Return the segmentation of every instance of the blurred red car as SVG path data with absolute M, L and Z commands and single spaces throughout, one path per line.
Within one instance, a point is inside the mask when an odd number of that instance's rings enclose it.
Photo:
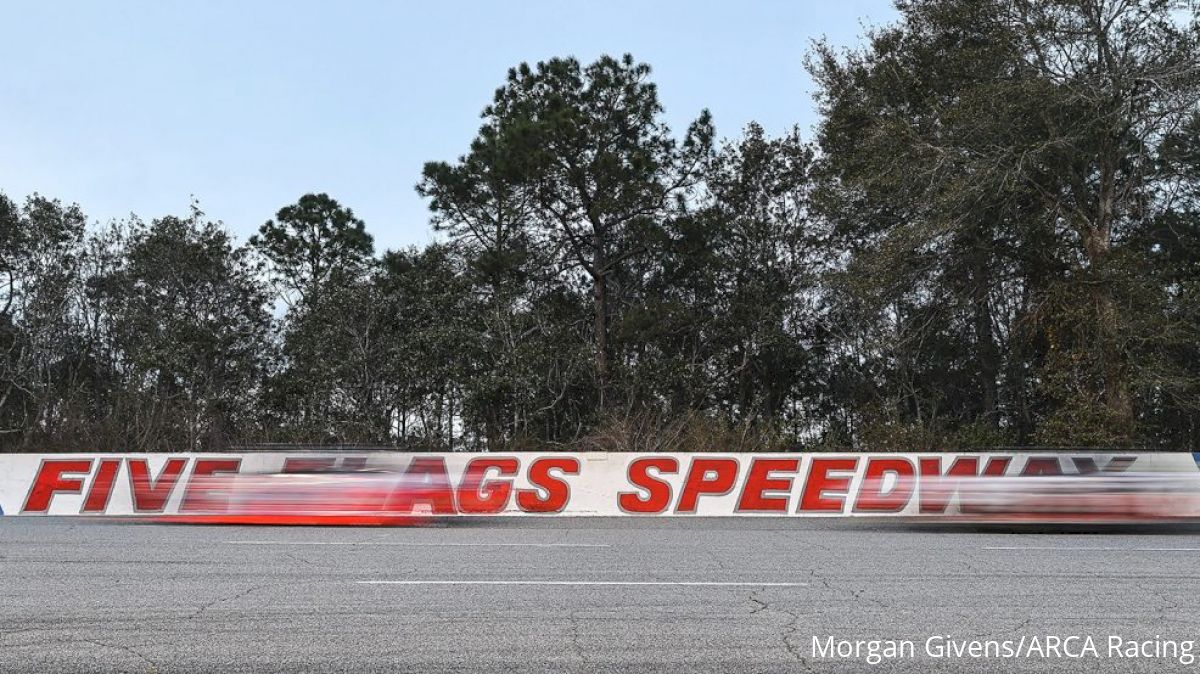
M 398 472 L 359 469 L 353 470 L 199 476 L 190 487 L 187 501 L 179 514 L 165 515 L 154 518 L 158 522 L 213 524 L 395 526 L 410 526 L 431 522 L 432 512 L 417 507 L 432 500 L 436 488 L 417 477 Z

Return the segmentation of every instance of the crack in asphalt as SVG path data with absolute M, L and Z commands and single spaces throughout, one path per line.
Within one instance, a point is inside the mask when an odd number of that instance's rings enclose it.
M 1033 622 L 1033 618 L 1026 618 L 1011 628 L 1002 632 L 990 631 L 968 634 L 967 639 L 1001 639 L 1008 636 L 1013 635 L 1028 626 Z M 959 613 L 955 613 L 961 618 L 965 620 L 973 619 L 973 616 L 969 616 Z
M 729 569 L 725 563 L 718 557 L 714 551 L 710 550 L 706 550 L 707 554 L 712 560 L 716 564 L 717 568 L 723 571 L 728 571 Z
M 0 639 L 5 639 L 3 638 L 34 632 L 44 632 L 53 631 L 53 627 L 48 626 L 46 627 L 32 627 L 24 628 L 6 629 L 0 630 Z
M 852 597 L 856 600 L 864 600 L 886 609 L 891 609 L 892 607 L 880 599 L 864 595 L 869 590 L 866 588 L 861 588 L 857 590 L 852 589 L 848 590 Z
M 1165 591 L 1152 589 L 1148 591 L 1163 602 L 1163 606 L 1156 608 L 1156 612 L 1158 616 L 1159 620 L 1167 620 L 1169 612 L 1178 611 L 1181 605 L 1178 602 L 1169 598 Z
M 857 589 L 848 588 L 844 590 L 832 586 L 826 578 L 817 575 L 816 569 L 810 569 L 810 578 L 819 582 L 823 588 L 832 592 L 847 592 L 855 601 L 866 601 L 886 609 L 892 609 L 893 607 L 881 600 L 874 597 L 866 596 L 865 595 L 869 588 L 863 588 Z
M 261 589 L 266 586 L 257 585 L 227 597 L 222 597 L 202 605 L 194 612 L 188 616 L 189 620 L 197 617 L 204 613 L 210 608 L 217 605 L 222 604 L 242 598 L 257 590 Z
M 1033 623 L 1033 617 L 1025 619 L 1009 630 L 999 635 L 1000 636 L 1008 636 L 1016 633 Z
M 749 600 L 757 605 L 751 610 L 750 615 L 754 615 L 768 609 L 768 605 L 760 600 L 756 596 L 762 589 L 750 592 Z
M 798 649 L 791 641 L 798 633 L 799 614 L 785 609 L 774 609 L 789 616 L 790 618 L 789 622 L 783 626 L 784 631 L 783 638 L 783 643 L 786 650 L 795 658 L 800 661 L 804 661 L 804 657 L 800 653 Z
M 103 647 L 111 648 L 125 652 L 134 656 L 148 665 L 150 669 L 144 670 L 148 673 L 153 673 L 158 671 L 158 664 L 133 648 L 119 644 L 109 643 L 91 639 L 77 639 L 80 641 Z
M 288 552 L 283 552 L 284 556 L 292 560 L 300 563 L 304 565 L 312 567 L 316 567 L 317 565 L 306 559 L 299 557 L 292 553 Z
M 751 592 L 748 599 L 756 605 L 751 611 L 750 615 L 766 612 L 780 613 L 789 617 L 788 622 L 782 625 L 781 640 L 783 647 L 790 655 L 804 666 L 807 671 L 814 671 L 801 653 L 799 648 L 791 641 L 798 635 L 800 615 L 793 611 L 783 608 L 772 606 L 772 604 L 764 601 L 758 596 L 766 588 L 761 588 Z
M 589 662 L 586 651 L 580 642 L 580 638 L 578 610 L 571 610 L 568 615 L 568 619 L 570 626 L 570 638 L 573 650 L 575 654 L 581 661 L 585 663 Z

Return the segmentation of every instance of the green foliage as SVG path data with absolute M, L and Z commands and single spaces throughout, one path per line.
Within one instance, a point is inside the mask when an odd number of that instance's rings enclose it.
M 245 248 L 234 248 L 227 233 L 195 208 L 187 218 L 168 216 L 146 225 L 135 220 L 127 230 L 119 233 L 124 252 L 115 269 L 91 280 L 91 294 L 107 314 L 114 357 L 113 364 L 133 388 L 132 423 L 122 444 L 165 450 L 221 448 L 253 421 L 255 401 L 254 388 L 260 380 L 269 343 L 269 317 L 257 270 Z
M 650 67 L 631 58 L 554 59 L 509 70 L 460 158 L 426 163 L 416 190 L 429 202 L 438 244 L 377 254 L 365 224 L 327 194 L 304 194 L 241 246 L 199 212 L 90 229 L 79 209 L 35 195 L 20 205 L 0 195 L 0 449 L 215 449 L 262 441 L 394 445 L 414 449 L 584 449 L 623 451 L 941 450 L 1020 445 L 1200 448 L 1200 74 L 1200 22 L 1163 0 L 1047 2 L 1008 0 L 905 0 L 898 23 L 871 31 L 862 46 L 842 53 L 820 43 L 810 55 L 822 116 L 814 144 L 793 130 L 773 138 L 756 124 L 719 144 L 707 111 L 678 136 L 667 126 Z
M 626 54 L 620 61 L 606 56 L 585 67 L 573 58 L 551 59 L 532 68 L 525 63 L 509 71 L 507 80 L 484 113 L 485 125 L 472 148 L 477 151 L 496 143 L 508 152 L 503 168 L 519 183 L 530 204 L 528 219 L 532 235 L 560 251 L 559 268 L 577 268 L 590 280 L 593 298 L 592 337 L 594 346 L 597 404 L 603 412 L 621 395 L 615 391 L 611 324 L 620 302 L 612 282 L 625 265 L 650 252 L 668 207 L 699 180 L 701 162 L 709 154 L 713 133 L 707 111 L 690 126 L 682 143 L 677 143 L 659 117 L 662 111 L 655 85 L 648 81 L 650 68 Z
M 20 207 L 0 193 L 0 444 L 24 444 L 65 433 L 72 416 L 68 409 L 85 404 L 87 356 L 78 335 L 82 327 L 71 310 L 83 279 L 80 249 L 84 234 L 84 217 L 77 207 L 68 207 L 35 194 Z
M 305 194 L 294 204 L 281 208 L 274 219 L 262 224 L 257 235 L 251 237 L 249 243 L 272 263 L 275 273 L 286 289 L 298 294 L 302 300 L 312 300 L 328 282 L 336 282 L 339 275 L 352 274 L 366 265 L 373 252 L 373 239 L 365 230 L 365 224 L 354 216 L 353 212 L 325 194 Z
M 1162 162 L 1168 155 L 1187 156 L 1180 132 L 1198 113 L 1200 44 L 1196 22 L 1186 26 L 1172 17 L 1168 3 L 1043 3 L 926 0 L 902 3 L 902 22 L 871 34 L 869 47 L 841 56 L 820 45 L 811 66 L 822 86 L 822 176 L 817 203 L 832 229 L 835 253 L 850 251 L 830 278 L 846 339 L 863 345 L 869 393 L 860 423 L 944 429 L 982 420 L 1024 442 L 1059 444 L 1121 444 L 1147 441 L 1139 422 L 1153 406 L 1141 395 L 1160 385 L 1150 371 L 1173 331 L 1163 331 L 1165 305 L 1129 241 L 1147 222 L 1178 214 L 1182 202 L 1169 196 L 1188 182 Z M 1143 356 L 1137 347 L 1158 343 Z

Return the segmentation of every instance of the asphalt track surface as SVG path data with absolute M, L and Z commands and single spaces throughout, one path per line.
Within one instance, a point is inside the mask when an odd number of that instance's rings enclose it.
M 501 519 L 410 529 L 352 529 L 159 525 L 86 521 L 79 518 L 0 518 L 0 672 L 478 671 L 923 672 L 1135 672 L 1200 671 L 1173 658 L 1109 658 L 1106 638 L 1200 639 L 1200 533 L 1196 529 L 1087 533 L 942 530 L 815 519 Z M 933 635 L 995 640 L 1048 635 L 1093 635 L 1101 658 L 932 658 L 923 653 L 925 639 Z M 812 638 L 915 640 L 916 655 L 871 666 L 860 659 L 814 658 Z

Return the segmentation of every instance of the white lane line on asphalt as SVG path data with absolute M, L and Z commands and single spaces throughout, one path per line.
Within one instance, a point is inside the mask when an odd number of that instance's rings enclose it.
M 230 545 L 266 545 L 289 546 L 389 546 L 412 547 L 531 547 L 572 548 L 606 548 L 611 546 L 607 544 L 565 543 L 474 543 L 452 542 L 402 542 L 380 541 L 356 542 L 334 541 L 254 541 L 231 540 L 224 543 Z
M 1072 547 L 1062 546 L 1058 547 L 1052 546 L 996 546 L 994 547 L 983 547 L 982 550 L 995 551 L 1058 551 L 1081 552 L 1119 552 L 1123 551 L 1132 552 L 1200 552 L 1200 548 L 1192 547 L 1171 548 L 1167 547 L 1140 547 L 1136 548 L 1120 547 Z
M 517 580 L 366 580 L 364 581 L 355 581 L 359 584 L 376 585 L 495 585 L 578 586 L 690 586 L 713 587 L 807 587 L 809 583 L 795 582 L 720 582 L 698 581 L 597 581 L 575 580 L 559 581 Z

